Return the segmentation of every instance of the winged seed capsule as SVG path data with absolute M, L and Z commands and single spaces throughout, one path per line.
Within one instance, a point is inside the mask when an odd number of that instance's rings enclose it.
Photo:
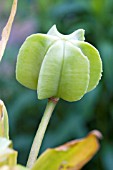
M 101 77 L 102 69 L 102 64 L 100 56 L 98 50 L 94 47 L 88 43 L 84 41 L 84 30 L 80 29 L 76 31 L 69 35 L 63 35 L 59 33 L 55 25 L 54 25 L 47 34 L 34 34 L 28 37 L 25 41 L 20 49 L 17 60 L 16 73 L 16 77 L 19 82 L 23 85 L 31 89 L 38 90 L 38 99 L 43 99 L 53 97 L 61 98 L 67 101 L 75 101 L 80 99 L 85 93 L 90 91 L 94 89 L 97 85 Z

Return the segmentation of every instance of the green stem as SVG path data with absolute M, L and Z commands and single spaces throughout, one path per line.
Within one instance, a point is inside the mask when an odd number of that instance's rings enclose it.
M 28 168 L 32 168 L 32 167 L 34 164 L 36 160 L 39 153 L 40 148 L 44 137 L 45 132 L 47 128 L 47 126 L 51 117 L 53 111 L 58 101 L 58 99 L 54 98 L 50 98 L 48 101 L 44 114 L 41 121 L 38 129 L 36 133 L 36 135 L 33 142 L 29 156 L 28 160 L 27 165 Z

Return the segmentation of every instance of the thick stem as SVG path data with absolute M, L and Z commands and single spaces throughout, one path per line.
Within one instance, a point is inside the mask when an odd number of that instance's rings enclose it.
M 51 117 L 53 111 L 58 101 L 58 99 L 54 98 L 50 98 L 48 101 L 44 114 L 41 121 L 38 129 L 36 133 L 36 135 L 33 142 L 29 156 L 27 164 L 27 167 L 30 168 L 33 166 L 36 160 L 41 146 L 44 136 L 45 132 L 47 128 L 47 126 Z

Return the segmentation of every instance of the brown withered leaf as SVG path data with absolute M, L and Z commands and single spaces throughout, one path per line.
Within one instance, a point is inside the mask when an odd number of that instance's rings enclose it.
M 1 38 L 2 36 L 0 43 L 0 62 L 1 60 L 3 55 L 7 44 L 7 42 L 9 38 L 12 26 L 12 22 L 13 23 L 17 8 L 17 4 L 18 0 L 14 0 L 13 3 L 11 12 L 7 23 L 3 30 L 2 34 Z
M 101 137 L 101 133 L 98 131 L 96 130 L 91 132 L 84 138 L 79 140 L 75 140 L 67 143 L 59 147 L 52 149 L 47 149 L 39 158 L 36 162 L 32 169 L 33 170 L 38 170 L 36 169 L 45 170 L 80 170 L 95 154 L 99 149 L 100 145 L 99 144 L 99 140 Z

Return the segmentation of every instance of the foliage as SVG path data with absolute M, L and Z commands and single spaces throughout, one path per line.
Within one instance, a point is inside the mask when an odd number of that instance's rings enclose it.
M 37 158 L 42 141 L 49 121 L 52 113 L 59 99 L 51 96 L 54 94 L 50 94 L 47 105 L 44 114 L 33 142 L 27 163 L 27 168 L 17 164 L 17 152 L 11 148 L 11 142 L 9 139 L 9 125 L 8 114 L 5 106 L 2 100 L 0 100 L 0 167 L 5 170 L 9 169 L 14 170 L 12 169 L 20 170 L 29 168 L 34 170 L 38 168 L 43 169 L 74 169 L 81 169 L 94 155 L 98 151 L 99 147 L 98 139 L 100 136 L 100 132 L 96 131 L 90 133 L 85 139 L 72 141 L 55 149 L 51 149 L 50 152 L 46 152 L 42 155 L 40 159 Z M 77 52 L 78 49 L 73 46 L 75 42 L 74 39 L 80 40 L 84 41 L 83 30 L 78 30 L 68 36 L 63 35 L 58 33 L 57 29 L 53 27 L 53 28 L 49 30 L 48 35 L 44 36 L 38 34 L 39 40 L 38 42 L 40 47 L 45 47 L 49 45 L 47 44 L 44 46 L 40 44 L 40 39 L 42 40 L 42 44 L 47 43 L 46 38 L 50 42 L 53 37 L 49 35 L 58 34 L 58 37 L 65 38 L 66 36 L 65 44 L 66 46 L 66 40 L 70 40 L 73 45 L 70 49 L 74 47 L 74 49 L 75 52 L 78 53 L 78 56 L 82 56 L 86 61 L 88 65 L 90 60 L 90 67 L 93 61 L 90 59 L 90 54 L 94 54 L 95 49 L 85 43 L 81 43 L 75 44 L 82 49 L 81 45 L 86 46 L 83 50 L 87 49 L 86 53 L 88 57 L 87 61 L 86 58 L 82 53 Z M 27 55 L 31 55 L 34 60 L 34 64 L 30 71 L 30 66 L 32 63 L 28 59 L 24 62 L 25 66 L 30 63 L 29 67 L 26 69 L 24 69 L 24 64 L 22 71 L 20 69 L 22 65 L 20 58 L 18 59 L 17 66 L 17 77 L 23 77 L 22 73 L 26 73 L 24 79 L 22 79 L 22 84 L 25 78 L 28 85 L 29 85 L 28 81 L 31 81 L 30 87 L 34 84 L 34 80 L 37 82 L 37 78 L 32 80 L 29 80 L 29 78 L 32 78 L 34 68 L 35 77 L 37 77 L 37 71 L 36 73 L 37 67 L 33 68 L 36 62 L 34 56 L 32 55 L 36 54 L 33 51 L 35 46 L 31 46 L 32 42 L 36 42 L 32 40 L 31 44 L 27 44 L 28 49 L 20 51 L 20 57 L 22 53 L 25 59 L 28 52 L 32 48 L 32 53 Z M 13 3 L 11 13 L 8 21 L 2 33 L 2 37 L 0 43 L 0 59 L 2 59 L 11 30 L 12 24 L 16 13 L 17 5 L 18 0 L 14 0 Z M 100 59 L 100 65 L 98 61 L 96 64 L 101 67 L 99 67 L 98 71 L 94 71 L 93 67 L 89 70 L 89 64 L 87 67 L 89 71 L 86 77 L 91 78 L 87 82 L 87 91 L 92 88 L 96 86 L 100 78 L 99 76 L 97 80 L 97 78 L 91 73 L 96 72 L 97 75 L 101 75 L 101 71 L 102 65 Z M 40 56 L 44 48 L 41 49 L 39 48 L 38 52 Z M 53 87 L 49 86 L 49 89 L 45 92 L 48 93 L 54 86 Z M 54 163 L 50 158 L 52 157 L 54 158 Z M 64 166 L 64 160 L 67 163 Z M 79 57 L 80 61 L 84 60 Z M 85 74 L 81 72 L 82 68 L 80 71 L 82 75 Z M 95 56 L 99 58 L 99 54 Z M 47 82 L 51 78 L 48 77 Z M 44 164 L 47 166 L 43 167 L 43 165 Z M 33 36 L 33 40 L 34 40 L 35 36 Z M 84 79 L 80 81 L 84 82 Z M 79 82 L 77 79 L 75 82 Z M 61 159 L 57 159 L 58 156 Z M 85 64 L 84 61 L 82 66 Z M 65 42 L 61 41 L 63 44 Z M 70 54 L 68 52 L 69 56 L 70 58 Z M 41 87 L 44 83 L 43 81 Z M 72 92 L 71 96 L 74 94 Z M 20 68 L 18 65 L 19 62 Z M 91 146 L 91 149 L 88 147 Z M 57 70 L 56 72 L 55 74 L 57 74 Z M 94 82 L 92 86 L 92 82 Z M 36 53 L 37 55 L 37 48 Z M 82 153 L 87 152 L 84 154 Z M 59 49 L 59 47 L 56 48 Z M 44 85 L 47 86 L 47 84 Z M 88 45 L 88 50 L 87 47 Z M 23 57 L 22 60 L 23 62 Z M 54 67 L 53 70 L 54 72 Z M 19 74 L 18 72 L 19 69 Z M 28 78 L 27 76 L 28 73 Z M 67 97 L 68 99 L 68 94 Z
M 99 144 L 97 138 L 101 137 L 100 136 L 100 132 L 96 131 L 92 131 L 88 136 L 80 140 L 74 140 L 56 148 L 52 149 L 47 149 L 39 158 L 36 162 L 32 169 L 33 170 L 41 169 L 42 170 L 48 170 L 52 169 L 56 170 L 60 169 L 61 170 L 68 170 L 66 169 L 72 170 L 74 169 L 79 170 L 85 165 L 87 161 L 89 161 L 98 149 L 99 148 Z M 90 146 L 90 150 L 89 148 Z
M 100 132 L 96 131 L 91 131 L 88 136 L 80 140 L 74 140 L 63 145 L 59 147 L 53 149 L 49 149 L 42 154 L 33 166 L 33 168 L 29 168 L 32 170 L 36 170 L 40 168 L 41 170 L 50 169 L 54 169 L 56 170 L 60 168 L 61 170 L 69 168 L 71 169 L 75 168 L 78 170 L 82 168 L 95 154 L 98 150 L 100 146 L 99 145 L 99 141 L 97 140 L 101 138 L 101 136 Z M 25 170 L 29 169 L 24 167 L 23 166 L 17 165 L 17 151 L 13 150 L 12 147 L 12 143 L 8 138 L 9 136 L 7 135 L 6 137 L 6 133 L 5 130 L 7 131 L 9 130 L 8 125 L 9 127 L 8 120 L 7 122 L 4 118 L 5 117 L 6 119 L 7 115 L 6 109 L 3 102 L 1 101 L 0 100 L 0 126 L 1 124 L 0 128 L 3 129 L 2 133 L 0 133 L 0 169 L 8 170 L 10 169 L 11 170 L 15 169 L 16 170 L 22 170 L 27 169 Z M 53 105 L 52 101 L 51 103 L 51 104 Z M 3 116 L 3 119 L 1 119 L 2 118 Z M 88 148 L 91 147 L 90 149 Z M 30 155 L 33 156 L 35 155 Z
M 113 154 L 112 152 L 113 148 L 112 144 L 113 138 L 112 132 L 113 126 L 113 89 L 112 91 L 113 83 L 113 65 L 112 67 L 113 60 L 112 56 L 113 50 L 112 46 L 113 40 L 113 24 L 112 20 L 113 6 L 113 0 L 88 0 L 87 2 L 84 0 L 57 0 L 59 1 L 51 0 L 40 0 L 26 1 L 20 0 L 19 2 L 18 15 L 15 22 L 17 28 L 16 35 L 14 29 L 12 32 L 13 37 L 15 37 L 15 41 L 10 41 L 3 61 L 0 65 L 0 98 L 7 102 L 7 106 L 9 113 L 9 118 L 11 131 L 10 135 L 14 142 L 14 148 L 19 150 L 19 162 L 24 164 L 28 156 L 28 152 L 34 135 L 34 130 L 36 129 L 42 115 L 46 101 L 35 101 L 38 100 L 34 91 L 30 91 L 18 84 L 15 79 L 15 57 L 22 43 L 18 37 L 22 37 L 24 41 L 29 34 L 37 32 L 46 32 L 55 22 L 62 33 L 67 34 L 79 28 L 82 28 L 86 30 L 86 40 L 96 46 L 100 53 L 103 61 L 104 71 L 104 75 L 100 84 L 95 90 L 88 94 L 80 101 L 76 103 L 68 103 L 62 100 L 59 103 L 52 118 L 43 145 L 42 151 L 46 148 L 55 146 L 57 145 L 75 138 L 83 137 L 87 132 L 95 128 L 100 130 L 103 134 L 104 138 L 100 153 L 83 169 L 86 170 L 90 169 L 95 170 L 112 170 Z M 30 20 L 28 25 L 32 25 L 32 29 L 25 25 L 25 19 Z M 26 27 L 27 35 L 21 32 L 23 24 L 25 30 Z M 9 10 L 8 0 L 6 10 Z M 35 26 L 31 20 L 38 24 Z M 5 14 L 1 17 L 5 20 Z M 2 1 L 0 6 L 4 5 Z M 18 28 L 18 22 L 21 26 Z M 25 11 L 29 11 L 29 14 Z

